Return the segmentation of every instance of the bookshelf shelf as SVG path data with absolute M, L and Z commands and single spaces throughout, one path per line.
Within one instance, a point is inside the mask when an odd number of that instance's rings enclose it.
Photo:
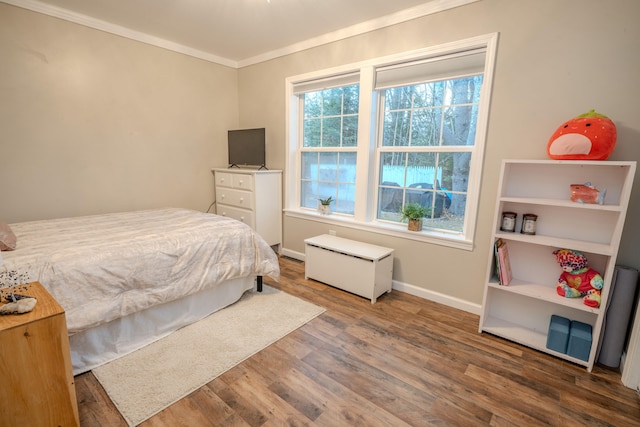
M 586 367 L 590 371 L 595 363 L 618 250 L 637 162 L 526 160 L 503 160 L 497 198 L 486 283 L 479 326 L 479 331 L 493 334 Z M 565 298 L 556 294 L 556 286 L 561 270 L 552 252 L 563 248 L 577 250 L 586 254 L 590 267 L 600 272 L 604 280 L 601 308 L 594 308 L 584 305 L 581 298 Z M 588 324 L 592 327 L 592 342 L 588 360 L 583 360 L 546 348 L 550 318 L 553 314 Z M 570 185 L 591 182 L 599 189 L 606 190 L 604 205 L 571 202 L 570 197 Z M 512 278 L 508 286 L 501 285 L 497 276 L 495 243 L 500 240 L 507 244 Z M 502 212 L 514 212 L 518 214 L 515 233 L 500 231 Z M 520 234 L 523 214 L 536 214 L 536 235 Z
M 576 239 L 570 239 L 550 236 L 538 235 L 524 235 L 517 233 L 509 233 L 497 232 L 494 238 L 501 238 L 506 241 L 515 240 L 513 241 L 525 242 L 532 245 L 540 245 L 554 247 L 570 247 L 576 250 L 612 256 L 614 248 L 608 244 L 599 243 Z
M 557 295 L 555 288 L 555 284 L 549 285 L 545 285 L 522 281 L 517 279 L 513 279 L 509 286 L 503 286 L 495 282 L 489 282 L 488 286 L 494 288 L 498 288 L 500 292 L 510 292 L 533 298 L 539 299 L 552 304 L 569 307 L 573 309 L 598 314 L 601 308 L 595 308 L 584 305 L 581 299 L 577 298 L 562 298 Z
M 545 352 L 583 366 L 588 367 L 588 362 L 584 361 L 550 349 L 546 348 L 547 334 L 542 332 L 533 330 L 505 320 L 496 318 L 487 318 L 485 325 L 485 331 L 531 348 Z

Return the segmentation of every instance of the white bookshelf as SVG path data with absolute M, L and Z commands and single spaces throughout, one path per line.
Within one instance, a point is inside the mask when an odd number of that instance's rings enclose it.
M 596 359 L 617 255 L 637 162 L 528 160 L 504 160 L 502 164 L 496 206 L 479 331 L 493 334 L 584 366 L 591 371 Z M 552 251 L 563 248 L 578 250 L 586 255 L 590 266 L 601 274 L 604 280 L 601 306 L 595 309 L 584 305 L 581 298 L 565 298 L 556 294 L 556 286 L 561 270 Z M 582 360 L 546 348 L 549 323 L 552 314 L 589 324 L 592 328 L 592 345 L 588 360 Z M 508 243 L 513 279 L 509 286 L 502 286 L 493 275 L 495 260 L 493 246 L 498 237 Z M 571 202 L 570 185 L 590 182 L 600 190 L 607 190 L 603 205 Z M 536 235 L 520 234 L 522 218 L 525 213 L 537 214 Z M 518 216 L 515 232 L 500 231 L 502 212 L 516 212 Z

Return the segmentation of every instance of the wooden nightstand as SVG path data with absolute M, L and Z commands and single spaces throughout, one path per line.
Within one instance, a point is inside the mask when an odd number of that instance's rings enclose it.
M 37 297 L 37 304 L 30 313 L 0 316 L 0 424 L 11 426 L 79 426 L 79 420 L 66 323 L 64 310 L 37 281 L 26 285 L 15 286 L 15 293 Z

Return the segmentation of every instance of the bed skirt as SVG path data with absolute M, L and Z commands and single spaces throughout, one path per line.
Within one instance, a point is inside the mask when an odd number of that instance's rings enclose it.
M 73 374 L 78 375 L 132 352 L 160 339 L 183 327 L 195 322 L 239 300 L 246 291 L 253 288 L 256 283 L 255 277 L 228 280 L 212 288 L 206 289 L 192 295 L 125 316 L 94 328 L 88 329 L 70 336 L 70 344 Z

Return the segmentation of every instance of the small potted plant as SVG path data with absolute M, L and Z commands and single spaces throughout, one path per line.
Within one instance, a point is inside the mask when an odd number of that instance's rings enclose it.
M 319 199 L 318 211 L 323 215 L 327 215 L 331 213 L 330 204 L 332 203 L 333 199 L 331 196 L 327 198 L 319 198 L 318 201 Z
M 422 231 L 423 219 L 424 217 L 430 215 L 430 208 L 422 206 L 418 203 L 407 203 L 401 210 L 402 220 L 408 219 L 408 230 L 413 231 Z

